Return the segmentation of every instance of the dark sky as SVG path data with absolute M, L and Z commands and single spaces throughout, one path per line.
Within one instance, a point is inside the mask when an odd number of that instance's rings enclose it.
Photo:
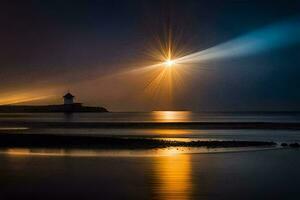
M 205 63 L 205 70 L 188 69 L 187 76 L 183 77 L 184 89 L 174 87 L 173 92 L 172 103 L 150 98 L 143 94 L 146 83 L 141 75 L 113 76 L 118 72 L 151 64 L 154 60 L 148 54 L 156 44 L 156 38 L 165 39 L 164 34 L 167 27 L 172 27 L 174 39 L 179 47 L 190 53 L 208 48 L 238 37 L 268 25 L 300 16 L 300 1 L 226 0 L 219 1 L 183 0 L 153 0 L 145 1 L 141 0 L 73 1 L 64 0 L 16 1 L 11 0 L 0 2 L 0 103 L 22 102 L 28 104 L 60 103 L 62 94 L 69 90 L 77 96 L 77 100 L 88 104 L 105 106 L 111 110 L 125 110 L 182 109 L 213 111 L 276 110 L 300 110 L 300 86 L 299 71 L 300 44 L 295 44 L 249 56 Z

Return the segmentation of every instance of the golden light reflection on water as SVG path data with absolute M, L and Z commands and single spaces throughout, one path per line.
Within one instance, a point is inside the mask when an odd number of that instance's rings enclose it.
M 9 148 L 4 151 L 7 155 L 14 156 L 31 156 L 35 155 L 42 156 L 60 156 L 65 154 L 66 153 L 65 150 L 61 149 L 52 149 L 54 150 L 48 149 L 39 149 L 21 148 Z
M 141 150 L 111 149 L 60 149 L 38 148 L 13 148 L 1 149 L 0 154 L 5 154 L 11 156 L 45 156 L 66 157 L 101 157 L 105 156 L 112 157 L 132 157 L 130 156 L 137 157 L 153 157 L 168 156 L 172 156 L 190 151 L 186 148 L 182 147 L 171 147 L 169 148 L 152 149 L 146 150 Z
M 0 154 L 4 154 L 10 156 L 24 157 L 29 156 L 43 156 L 50 157 L 48 156 L 61 157 L 104 157 L 102 156 L 115 157 L 152 157 L 171 156 L 178 155 L 183 153 L 192 152 L 190 149 L 182 147 L 169 147 L 171 148 L 166 148 L 146 150 L 115 150 L 111 149 L 103 150 L 97 149 L 99 150 L 93 149 L 55 149 L 25 148 L 9 148 L 0 150 Z
M 154 121 L 163 122 L 185 122 L 190 120 L 191 116 L 191 112 L 187 111 L 156 111 L 152 112 L 152 113 Z
M 186 200 L 191 199 L 192 191 L 191 163 L 190 159 L 190 155 L 177 154 L 175 153 L 174 155 L 157 157 L 154 158 L 153 169 L 153 191 L 154 195 L 157 199 L 166 200 L 172 199 L 173 200 Z
M 156 134 L 154 135 L 159 135 L 163 136 L 168 135 L 183 135 L 192 134 L 193 132 L 192 130 L 182 129 L 154 129 L 150 131 L 152 132 L 150 133 Z
M 161 151 L 157 151 L 157 156 L 151 157 L 151 166 L 150 170 L 151 178 L 151 188 L 152 194 L 155 199 L 168 200 L 185 200 L 192 199 L 193 187 L 192 176 L 192 172 L 191 155 L 187 154 L 181 154 L 175 147 L 170 149 L 165 149 Z M 60 150 L 37 150 L 37 151 L 30 149 L 23 148 L 16 149 L 12 148 L 7 150 L 8 158 L 13 160 L 14 162 L 19 161 L 23 161 L 18 163 L 18 165 L 13 165 L 11 166 L 18 170 L 22 170 L 26 165 L 27 157 L 35 155 L 40 156 L 64 156 L 68 155 L 68 151 Z M 89 155 L 89 153 L 84 154 L 79 151 L 75 152 L 71 151 L 77 155 Z

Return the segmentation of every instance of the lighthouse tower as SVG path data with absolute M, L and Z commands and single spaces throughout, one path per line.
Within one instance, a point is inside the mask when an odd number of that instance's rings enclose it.
M 74 100 L 75 96 L 74 96 L 70 93 L 69 92 L 63 96 L 64 101 L 64 105 L 73 105 L 74 104 Z

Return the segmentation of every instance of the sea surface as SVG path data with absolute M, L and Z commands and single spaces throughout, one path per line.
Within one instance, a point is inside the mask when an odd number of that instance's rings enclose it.
M 117 122 L 135 122 L 139 123 L 148 122 L 153 122 L 157 123 L 166 122 L 248 122 L 279 122 L 300 123 L 300 113 L 196 113 L 185 111 L 155 111 L 157 112 L 133 113 L 76 113 L 72 114 L 56 113 L 0 113 L 0 132 L 28 133 L 47 134 L 77 134 L 84 135 L 86 134 L 102 136 L 119 136 L 146 137 L 177 140 L 248 140 L 263 141 L 286 142 L 300 142 L 300 135 L 298 130 L 265 130 L 256 129 L 258 130 L 245 129 L 241 130 L 237 129 L 232 130 L 228 129 L 209 129 L 207 130 L 182 128 L 178 129 L 168 129 L 164 128 L 160 129 L 155 127 L 146 129 L 136 128 L 126 128 L 122 129 L 112 128 L 87 128 L 83 127 L 69 128 L 34 127 L 34 123 L 43 122 L 90 123 Z M 19 126 L 6 126 L 4 122 L 23 122 L 32 123 L 33 127 Z
M 241 112 L 237 113 L 221 112 L 211 112 L 201 113 L 186 111 L 154 111 L 152 112 L 120 112 L 98 113 L 75 113 L 71 114 L 57 113 L 0 113 L 0 120 L 11 121 L 16 121 L 20 120 L 25 121 L 35 121 L 58 122 L 300 122 L 300 112 Z
M 281 148 L 279 144 L 276 148 L 221 148 L 217 149 L 197 148 L 174 148 L 143 150 L 121 150 L 55 149 L 30 149 L 10 148 L 0 150 L 0 199 L 144 199 L 205 199 L 211 199 L 215 200 L 224 199 L 299 199 L 300 173 L 300 150 L 288 148 Z M 24 134 L 28 133 L 45 134 L 89 134 L 101 137 L 111 136 L 122 137 L 145 137 L 169 140 L 242 140 L 283 142 L 300 142 L 300 130 L 228 130 L 166 129 L 134 129 L 66 128 L 52 128 L 5 126 L 5 122 L 9 121 L 28 122 L 126 122 L 257 122 L 281 122 L 300 123 L 300 114 L 296 113 L 202 113 L 162 111 L 145 113 L 85 113 L 68 115 L 60 113 L 28 113 L 0 114 L 0 133 L 17 133 Z

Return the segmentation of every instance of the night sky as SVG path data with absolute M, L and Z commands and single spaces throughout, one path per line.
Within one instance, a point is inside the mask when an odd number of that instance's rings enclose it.
M 298 20 L 300 15 L 300 1 L 227 0 L 218 1 L 184 0 L 159 0 L 145 1 L 141 0 L 73 1 L 64 0 L 16 1 L 11 0 L 0 2 L 0 67 L 0 103 L 44 104 L 61 103 L 61 97 L 67 90 L 77 96 L 76 100 L 88 105 L 104 106 L 113 111 L 141 111 L 175 109 L 186 109 L 196 111 L 293 111 L 300 110 L 300 60 L 300 43 L 295 42 L 285 46 L 243 56 L 196 64 L 182 72 L 182 85 L 173 87 L 172 102 L 165 101 L 158 97 L 150 97 L 145 90 L 148 74 L 137 74 L 123 73 L 133 69 L 139 69 L 157 62 L 150 52 L 157 47 L 157 39 L 164 40 L 166 29 L 171 28 L 177 48 L 187 54 L 207 49 L 281 21 Z

